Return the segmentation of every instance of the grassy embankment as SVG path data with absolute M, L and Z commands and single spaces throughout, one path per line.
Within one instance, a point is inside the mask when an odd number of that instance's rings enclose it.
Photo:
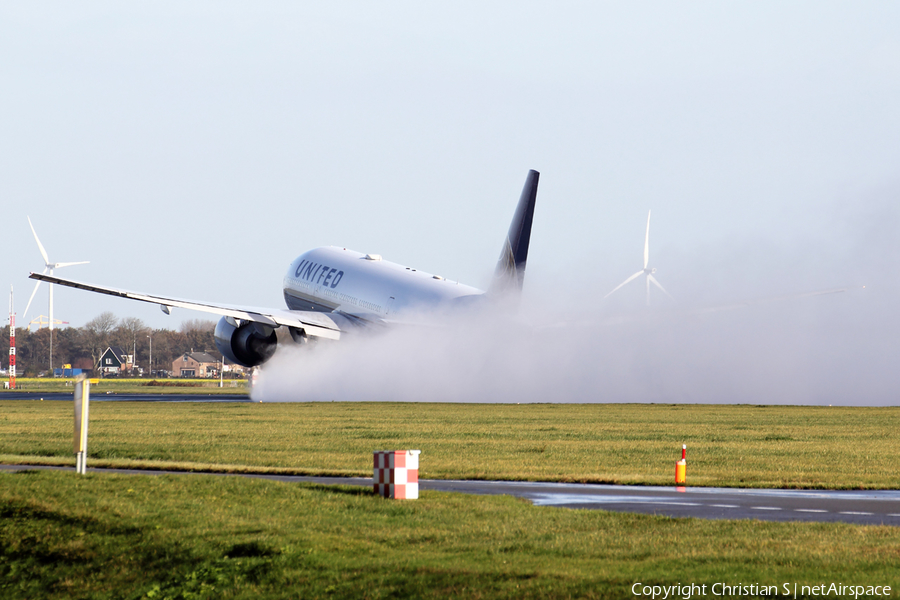
M 219 388 L 219 379 L 143 378 L 101 378 L 91 385 L 92 393 L 97 395 L 124 393 L 133 394 L 154 393 L 199 394 L 207 395 L 212 394 L 247 394 L 246 380 L 224 380 L 223 387 Z M 34 393 L 72 393 L 74 378 L 17 378 L 16 391 Z M 0 401 L 3 397 L 3 393 L 8 393 L 14 390 L 0 389 Z
M 371 451 L 378 449 L 421 449 L 421 478 L 545 480 L 639 484 L 672 484 L 682 442 L 688 444 L 688 481 L 689 485 L 812 488 L 900 488 L 900 408 L 803 407 L 708 405 L 508 405 L 343 403 L 265 404 L 241 403 L 189 404 L 92 402 L 88 461 L 91 466 L 166 467 L 188 470 L 277 472 L 307 474 L 371 475 Z M 0 463 L 72 464 L 72 402 L 0 401 Z
M 0 595 L 4 598 L 495 598 L 632 598 L 632 584 L 784 584 L 817 585 L 823 583 L 887 585 L 900 589 L 900 528 L 832 524 L 697 520 L 539 507 L 508 497 L 483 497 L 431 492 L 412 502 L 383 500 L 364 488 L 330 487 L 208 476 L 123 476 L 108 474 L 75 475 L 71 472 L 0 474 Z
M 817 585 L 830 582 L 893 586 L 893 598 L 900 587 L 900 528 L 834 524 L 699 520 L 537 507 L 516 499 L 426 492 L 415 503 L 377 499 L 366 488 L 330 487 L 208 476 L 127 476 L 62 472 L 0 474 L 0 598 L 429 598 L 632 598 L 632 584 L 740 583 Z M 689 444 L 689 483 L 855 487 L 897 487 L 897 409 L 869 409 L 725 406 L 306 404 L 160 404 L 97 402 L 91 405 L 91 464 L 153 465 L 172 460 L 184 468 L 285 469 L 296 472 L 369 473 L 370 450 L 381 448 L 422 448 L 422 472 L 425 477 L 492 477 L 669 483 L 682 440 Z M 2 401 L 0 405 L 0 461 L 71 462 L 72 402 Z

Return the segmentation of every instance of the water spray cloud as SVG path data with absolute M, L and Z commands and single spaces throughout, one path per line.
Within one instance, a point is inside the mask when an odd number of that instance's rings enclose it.
M 569 296 L 590 299 L 579 306 L 561 306 L 560 300 L 536 300 L 532 292 L 517 315 L 497 314 L 488 307 L 432 326 L 388 328 L 371 334 L 347 335 L 341 342 L 282 348 L 263 368 L 252 398 L 265 401 L 554 402 L 615 402 L 894 405 L 900 398 L 897 301 L 900 285 L 883 274 L 900 272 L 900 249 L 890 224 L 900 223 L 891 198 L 883 198 L 844 216 L 841 226 L 816 239 L 787 243 L 739 240 L 715 252 L 699 247 L 678 271 L 669 266 L 671 291 L 678 301 L 646 308 L 638 297 L 633 310 L 617 314 L 598 300 L 607 289 L 573 291 Z M 710 303 L 734 304 L 734 293 L 778 296 L 851 283 L 848 292 L 820 296 L 798 297 L 723 311 L 703 312 Z M 707 257 L 731 257 L 732 270 L 715 269 Z M 724 272 L 722 279 L 710 282 L 710 272 Z M 785 257 L 794 261 L 785 269 Z M 535 277 L 527 285 L 540 285 Z

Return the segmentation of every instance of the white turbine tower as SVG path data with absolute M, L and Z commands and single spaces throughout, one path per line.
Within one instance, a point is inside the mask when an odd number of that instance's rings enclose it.
M 650 306 L 650 286 L 651 282 L 659 288 L 664 293 L 671 298 L 671 296 L 653 276 L 657 269 L 649 267 L 649 239 L 650 219 L 651 211 L 648 211 L 648 216 L 645 240 L 644 251 L 643 269 L 632 275 L 606 295 L 604 299 L 638 277 L 642 274 L 646 276 L 646 305 Z
M 53 275 L 54 269 L 81 264 L 87 264 L 89 261 L 59 263 L 51 263 L 47 253 L 40 241 L 30 220 L 30 217 L 27 217 L 30 226 L 45 264 L 45 267 L 42 273 L 45 274 Z M 53 284 L 48 283 L 49 289 L 49 327 L 51 331 L 54 329 L 53 295 Z M 27 305 L 24 313 L 26 320 L 28 311 L 41 282 L 38 281 L 35 286 Z

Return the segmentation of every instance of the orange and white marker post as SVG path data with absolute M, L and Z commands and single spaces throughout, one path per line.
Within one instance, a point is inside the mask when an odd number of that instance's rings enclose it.
M 676 468 L 675 481 L 676 485 L 684 485 L 686 480 L 686 445 L 683 445 L 682 452 L 682 459 L 676 462 Z

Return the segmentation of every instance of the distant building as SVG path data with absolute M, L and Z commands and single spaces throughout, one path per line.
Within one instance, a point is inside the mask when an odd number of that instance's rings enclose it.
M 118 374 L 131 371 L 132 367 L 132 355 L 126 355 L 121 347 L 108 347 L 101 356 L 99 362 L 99 373 L 106 375 Z
M 242 366 L 236 364 L 230 363 L 225 363 L 222 368 L 225 378 L 237 378 L 246 376 L 248 369 Z
M 218 359 L 205 352 L 186 352 L 172 363 L 172 375 L 178 377 L 188 377 L 207 378 L 219 376 L 220 363 Z

